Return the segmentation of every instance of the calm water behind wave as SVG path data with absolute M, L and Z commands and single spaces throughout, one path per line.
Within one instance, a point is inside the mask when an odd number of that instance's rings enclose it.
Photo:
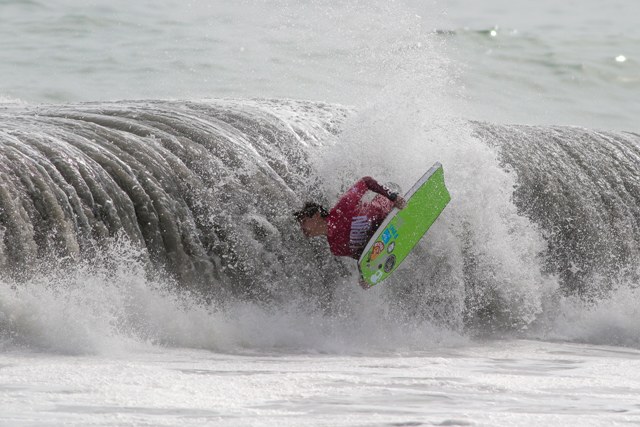
M 141 98 L 286 97 L 363 105 L 403 75 L 402 86 L 418 85 L 426 97 L 439 84 L 445 85 L 460 116 L 498 122 L 569 124 L 612 129 L 639 130 L 635 118 L 640 112 L 640 32 L 635 21 L 640 9 L 636 2 L 623 1 L 595 2 L 524 2 L 452 0 L 439 2 L 351 2 L 345 6 L 323 1 L 301 3 L 292 1 L 180 2 L 175 0 L 128 2 L 118 0 L 111 2 L 61 0 L 56 2 L 4 0 L 0 2 L 0 96 L 34 102 L 58 102 Z M 442 68 L 451 81 L 441 76 Z

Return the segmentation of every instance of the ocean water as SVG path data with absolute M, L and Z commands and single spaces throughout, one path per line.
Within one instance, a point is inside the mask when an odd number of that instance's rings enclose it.
M 210 97 L 278 97 L 335 102 L 350 105 L 366 105 L 385 88 L 395 90 L 398 97 L 421 91 L 422 99 L 429 99 L 435 89 L 444 87 L 451 92 L 447 105 L 457 96 L 463 97 L 456 110 L 461 116 L 508 123 L 577 125 L 592 128 L 638 130 L 636 96 L 640 87 L 638 5 L 630 0 L 541 2 L 491 0 L 482 4 L 469 0 L 376 2 L 351 2 L 347 6 L 328 1 L 242 1 L 234 3 L 198 0 L 194 1 L 82 2 L 61 0 L 54 2 L 3 0 L 2 5 L 1 49 L 2 77 L 0 95 L 30 102 L 52 102 L 171 98 L 188 99 Z
M 639 5 L 631 1 L 440 1 L 358 1 L 340 5 L 330 1 L 77 1 L 0 0 L 0 425 L 200 425 L 489 426 L 608 425 L 640 423 L 640 290 L 640 125 L 640 52 Z M 304 240 L 290 213 L 311 197 L 329 205 L 355 180 L 365 174 L 405 190 L 436 161 L 443 163 L 452 201 L 414 253 L 388 281 L 365 292 L 358 287 L 354 263 L 330 256 L 325 242 Z

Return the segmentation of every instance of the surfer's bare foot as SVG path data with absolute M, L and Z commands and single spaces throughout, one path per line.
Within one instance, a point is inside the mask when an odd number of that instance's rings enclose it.
M 364 289 L 368 289 L 370 287 L 369 283 L 364 280 L 364 278 L 360 277 L 359 282 L 359 286 Z

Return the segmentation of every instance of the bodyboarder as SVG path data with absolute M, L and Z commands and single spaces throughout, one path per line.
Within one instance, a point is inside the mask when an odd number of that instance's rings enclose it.
M 294 216 L 300 225 L 303 233 L 306 237 L 326 236 L 331 251 L 333 255 L 350 257 L 358 260 L 369 240 L 393 208 L 403 209 L 406 205 L 406 201 L 396 193 L 390 191 L 372 178 L 367 176 L 360 179 L 343 195 L 332 209 L 328 210 L 321 205 L 313 202 L 306 203 L 302 209 L 295 212 Z M 369 190 L 378 193 L 370 202 L 362 201 L 363 197 Z M 368 289 L 368 284 L 361 277 L 360 286 Z

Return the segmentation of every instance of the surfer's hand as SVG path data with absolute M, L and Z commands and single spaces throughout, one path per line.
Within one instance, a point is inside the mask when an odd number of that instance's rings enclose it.
M 360 277 L 359 282 L 359 286 L 364 289 L 368 289 L 370 287 L 369 283 L 365 281 L 363 277 Z
M 399 209 L 403 209 L 406 207 L 406 203 L 407 204 L 405 199 L 399 196 L 395 199 L 394 206 L 395 207 Z

